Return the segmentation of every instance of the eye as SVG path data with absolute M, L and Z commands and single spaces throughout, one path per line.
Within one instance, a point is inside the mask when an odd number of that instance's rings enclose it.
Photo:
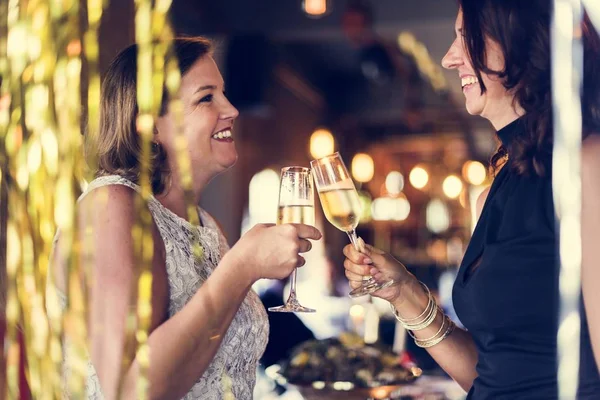
M 211 102 L 213 99 L 213 95 L 211 94 L 209 94 L 201 98 L 198 102 L 199 103 Z

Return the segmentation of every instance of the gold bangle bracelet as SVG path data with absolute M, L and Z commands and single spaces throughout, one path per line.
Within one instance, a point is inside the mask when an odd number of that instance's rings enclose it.
M 446 324 L 446 317 L 443 313 L 441 309 L 438 308 L 439 312 L 442 313 L 442 323 L 440 327 L 436 333 L 431 337 L 426 339 L 420 339 L 416 337 L 412 331 L 408 331 L 409 335 L 415 340 L 417 340 L 423 342 L 427 342 L 433 340 L 444 331 L 444 328 Z M 437 317 L 437 312 L 436 315 Z
M 404 328 L 410 331 L 415 331 L 422 330 L 428 327 L 435 319 L 437 312 L 439 308 L 435 300 L 429 291 L 427 289 L 429 296 L 429 301 L 427 306 L 424 312 L 420 316 L 421 318 L 425 314 L 425 318 L 421 321 L 417 323 L 408 323 L 406 319 L 400 317 L 397 311 L 394 306 L 390 302 L 390 306 L 396 318 L 401 324 Z
M 413 318 L 402 318 L 392 303 L 390 305 L 392 312 L 398 321 L 404 328 L 412 331 L 416 331 L 424 329 L 432 323 L 436 316 L 438 307 L 434 297 L 428 287 L 423 282 L 419 282 L 424 288 L 428 298 L 427 305 L 421 314 Z M 420 322 L 413 323 L 412 321 L 416 321 L 420 319 Z
M 404 325 L 405 329 L 407 329 L 411 331 L 419 331 L 425 329 L 431 325 L 434 322 L 438 312 L 439 308 L 435 302 L 434 303 L 433 307 L 427 318 L 419 324 L 410 325 L 408 324 Z
M 420 322 L 413 324 L 406 323 L 403 319 L 398 316 L 394 307 L 390 304 L 393 312 L 396 318 L 405 329 L 412 331 L 416 331 L 424 329 L 430 325 L 435 319 L 437 312 L 437 308 L 438 310 L 437 304 L 434 302 L 430 304 L 426 310 L 426 315 L 424 319 Z
M 453 321 L 446 316 L 444 317 L 448 319 L 449 324 L 445 332 L 438 338 L 428 341 L 423 341 L 415 340 L 415 344 L 419 347 L 424 348 L 428 348 L 440 343 L 441 342 L 449 336 L 454 330 L 456 325 L 455 325 Z
M 422 313 L 418 316 L 413 318 L 408 318 L 401 317 L 395 308 L 392 306 L 395 315 L 398 320 L 406 324 L 410 324 L 412 320 L 415 321 L 420 319 L 424 317 L 429 309 L 435 301 L 429 289 L 423 282 L 419 281 L 417 282 L 423 287 L 428 298 L 428 303 L 426 307 Z

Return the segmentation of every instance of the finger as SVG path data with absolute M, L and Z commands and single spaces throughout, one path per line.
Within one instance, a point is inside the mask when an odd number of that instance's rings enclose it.
M 386 271 L 383 272 L 379 269 L 375 268 L 371 268 L 369 272 L 369 274 L 377 280 L 379 281 L 382 280 L 386 280 L 388 279 L 388 275 L 384 272 Z
M 310 251 L 312 248 L 312 244 L 309 240 L 305 239 L 300 239 L 299 242 L 299 253 L 304 253 Z
M 350 244 L 346 246 L 345 246 L 343 250 L 343 254 L 351 261 L 356 264 L 370 264 L 372 261 L 369 257 L 364 254 L 361 253 L 353 247 L 354 246 Z
M 273 223 L 260 223 L 253 226 L 256 228 L 260 227 L 265 228 L 269 228 L 276 225 Z
M 357 264 L 353 263 L 351 260 L 347 259 L 344 262 L 344 267 L 346 270 L 351 272 L 362 276 L 371 274 L 370 273 L 370 267 L 365 265 Z
M 384 255 L 385 253 L 385 252 L 371 245 L 365 243 L 364 248 L 365 246 L 365 253 L 373 254 Z
M 296 227 L 298 237 L 304 239 L 310 239 L 317 240 L 321 239 L 322 235 L 320 231 L 316 228 L 310 225 L 302 224 L 290 224 Z
M 357 274 L 348 270 L 345 270 L 345 274 L 348 280 L 351 281 L 362 282 L 363 278 L 363 275 L 359 274 Z
M 362 280 L 360 281 L 353 280 L 349 280 L 349 285 L 351 289 L 355 289 L 361 286 L 362 284 Z
M 299 267 L 297 268 L 304 266 L 306 263 L 306 261 L 304 257 L 300 256 L 298 256 L 297 260 L 296 267 Z
M 386 277 L 380 272 L 379 271 L 372 273 L 371 277 L 372 276 L 376 281 L 382 281 L 386 280 Z
M 363 254 L 369 258 L 372 262 L 370 263 L 376 266 L 382 266 L 386 264 L 386 252 L 383 251 L 368 244 L 363 245 Z

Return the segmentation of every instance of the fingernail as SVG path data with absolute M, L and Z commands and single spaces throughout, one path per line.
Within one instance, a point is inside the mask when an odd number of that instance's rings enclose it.
M 364 259 L 364 263 L 370 264 L 374 263 L 373 262 L 370 258 L 366 257 Z

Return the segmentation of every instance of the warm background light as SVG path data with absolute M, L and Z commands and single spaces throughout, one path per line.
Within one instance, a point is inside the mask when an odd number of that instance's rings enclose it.
M 442 188 L 445 195 L 450 198 L 453 199 L 457 198 L 463 190 L 463 184 L 459 177 L 455 175 L 451 175 L 446 178 L 443 182 Z
M 385 182 L 385 187 L 388 194 L 393 195 L 397 195 L 401 193 L 404 187 L 404 177 L 400 172 L 396 171 L 391 171 L 387 176 Z
M 308 15 L 313 16 L 321 16 L 327 12 L 327 0 L 303 0 L 303 6 L 304 10 Z
M 429 230 L 435 234 L 439 234 L 447 230 L 450 226 L 451 221 L 450 216 L 450 212 L 448 207 L 446 203 L 440 199 L 437 198 L 430 201 L 426 207 L 426 225 Z
M 369 182 L 373 178 L 374 174 L 374 162 L 371 156 L 367 154 L 363 153 L 358 153 L 353 158 L 351 166 L 352 174 L 355 180 L 362 183 Z
M 464 165 L 462 170 L 463 176 L 467 181 L 473 185 L 481 185 L 485 180 L 487 176 L 487 172 L 485 166 L 481 163 L 477 161 L 467 161 Z
M 280 180 L 280 176 L 277 171 L 270 169 L 265 169 L 255 174 L 251 180 L 249 186 L 249 196 L 247 221 L 243 221 L 242 234 L 258 223 L 275 223 L 277 220 L 277 214 Z
M 372 204 L 372 216 L 374 220 L 381 221 L 403 221 L 407 219 L 410 213 L 410 203 L 404 194 L 400 194 L 399 197 L 381 197 L 374 200 Z
M 329 130 L 323 129 L 318 129 L 311 135 L 310 142 L 310 153 L 313 158 L 317 159 L 333 154 L 335 146 L 335 141 L 333 136 Z
M 423 189 L 427 184 L 429 180 L 429 175 L 427 171 L 424 167 L 420 166 L 415 166 L 411 171 L 409 175 L 409 180 L 412 186 L 418 189 Z
M 368 191 L 358 191 L 359 197 L 362 207 L 362 213 L 360 217 L 360 223 L 369 223 L 372 219 L 371 209 L 372 203 L 372 198 Z

